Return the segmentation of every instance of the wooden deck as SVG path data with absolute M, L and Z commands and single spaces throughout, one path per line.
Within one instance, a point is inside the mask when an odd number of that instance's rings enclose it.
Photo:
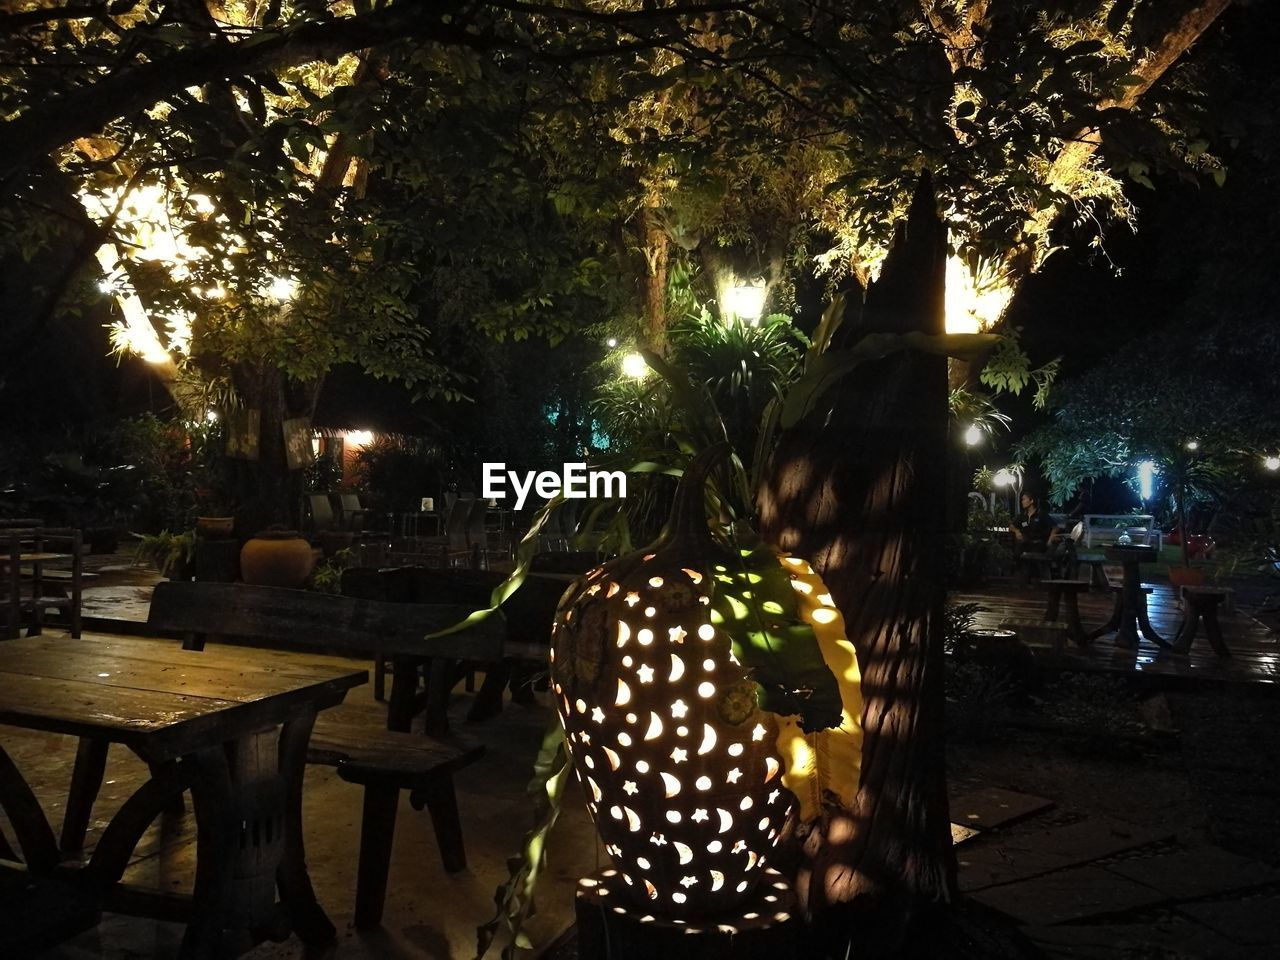
M 1238 606 L 1220 611 L 1223 636 L 1233 656 L 1223 659 L 1214 654 L 1202 630 L 1188 654 L 1173 653 L 1143 639 L 1136 651 L 1115 646 L 1113 635 L 1103 635 L 1085 649 L 1053 637 L 1050 631 L 1023 631 L 1023 638 L 1032 646 L 1038 663 L 1045 668 L 1148 676 L 1163 680 L 1236 684 L 1269 685 L 1280 682 L 1280 633 L 1273 632 Z M 975 623 L 979 629 L 993 629 L 1018 622 L 1043 621 L 1047 600 L 1045 591 L 1035 584 L 995 582 L 978 590 L 956 591 L 949 595 L 951 603 L 972 602 L 982 606 Z M 1172 640 L 1184 618 L 1173 588 L 1165 581 L 1143 581 L 1155 591 L 1148 599 L 1151 624 L 1160 636 Z M 1111 592 L 1096 587 L 1080 596 L 1080 612 L 1086 631 L 1102 625 L 1110 615 L 1113 601 Z

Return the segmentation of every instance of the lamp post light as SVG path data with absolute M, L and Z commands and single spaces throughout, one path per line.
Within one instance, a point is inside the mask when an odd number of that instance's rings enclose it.
M 753 326 L 757 325 L 764 308 L 767 292 L 767 285 L 763 279 L 758 279 L 748 284 L 736 283 L 726 290 L 724 304 L 726 313 Z
M 1140 499 L 1144 502 L 1151 499 L 1154 489 L 1155 463 L 1149 460 L 1145 460 L 1138 464 L 1137 473 Z

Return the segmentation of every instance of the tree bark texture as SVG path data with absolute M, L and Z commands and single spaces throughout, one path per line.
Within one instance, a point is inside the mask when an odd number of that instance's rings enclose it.
M 917 910 L 949 901 L 955 874 L 945 787 L 943 645 L 947 372 L 944 356 L 902 353 L 861 365 L 830 389 L 810 416 L 783 435 L 761 497 L 761 528 L 765 539 L 812 562 L 830 588 L 859 656 L 864 696 L 864 754 L 859 794 L 852 809 L 830 808 L 805 838 L 797 887 L 802 903 L 829 947 L 848 937 L 852 909 L 835 905 L 875 906 L 873 918 L 888 928 L 872 938 L 897 940 Z M 900 223 L 880 279 L 869 288 L 860 316 L 847 318 L 832 346 L 846 346 L 870 331 L 944 333 L 945 228 L 938 217 L 928 177 L 922 179 L 905 223 Z
M 274 525 L 296 528 L 302 521 L 303 470 L 289 470 L 282 423 L 291 418 L 312 416 L 322 381 L 299 382 L 290 380 L 284 372 L 266 365 L 251 368 L 243 367 L 236 371 L 235 386 L 246 407 L 260 411 L 259 457 L 255 460 L 233 460 L 237 536 L 243 538 Z

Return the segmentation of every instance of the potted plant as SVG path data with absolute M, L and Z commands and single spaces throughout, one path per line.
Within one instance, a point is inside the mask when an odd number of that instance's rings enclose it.
M 191 579 L 194 568 L 194 553 L 196 536 L 194 531 L 174 534 L 166 529 L 155 535 L 137 535 L 139 542 L 135 552 L 135 564 L 150 561 L 162 575 L 172 579 Z

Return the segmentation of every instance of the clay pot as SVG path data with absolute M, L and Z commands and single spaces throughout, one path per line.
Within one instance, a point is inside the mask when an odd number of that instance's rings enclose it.
M 197 517 L 195 530 L 199 538 L 209 540 L 223 540 L 231 537 L 234 525 L 234 517 Z
M 311 573 L 315 563 L 312 547 L 297 531 L 279 530 L 267 530 L 259 533 L 245 544 L 240 553 L 240 568 L 243 581 L 249 584 L 289 588 L 301 588 Z

